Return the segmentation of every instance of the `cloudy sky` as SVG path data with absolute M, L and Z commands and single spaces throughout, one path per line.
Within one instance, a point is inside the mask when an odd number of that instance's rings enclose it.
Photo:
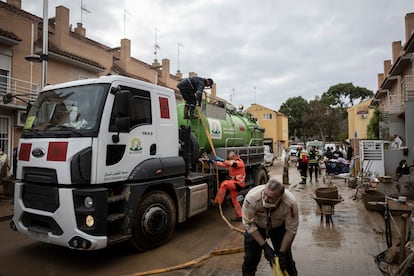
M 246 108 L 253 102 L 278 110 L 281 104 L 291 97 L 301 96 L 308 100 L 315 98 L 337 83 L 349 82 L 376 91 L 377 87 L 377 73 L 383 72 L 383 60 L 391 59 L 391 42 L 398 41 L 406 42 L 404 15 L 414 11 L 414 0 L 294 0 L 290 1 L 270 0 L 249 1 L 245 0 L 103 0 L 83 0 L 83 7 L 91 12 L 82 12 L 82 21 L 89 38 L 112 47 L 118 47 L 123 37 L 131 39 L 132 56 L 150 64 L 154 59 L 155 32 L 160 49 L 157 54 L 158 60 L 168 58 L 171 62 L 171 72 L 175 73 L 179 67 L 184 76 L 193 71 L 204 77 L 212 77 L 217 84 L 217 94 L 236 105 L 243 104 Z M 55 16 L 55 6 L 62 5 L 70 9 L 70 23 L 74 25 L 81 20 L 81 0 L 49 0 L 49 17 Z M 43 0 L 22 0 L 22 9 L 42 17 Z

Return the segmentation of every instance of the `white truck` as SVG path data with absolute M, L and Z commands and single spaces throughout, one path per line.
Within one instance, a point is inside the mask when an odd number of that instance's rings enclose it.
M 129 240 L 136 249 L 143 251 L 156 247 L 168 241 L 172 235 L 176 224 L 205 211 L 216 192 L 216 175 L 204 167 L 209 163 L 200 161 L 200 154 L 205 152 L 213 157 L 208 146 L 200 144 L 204 130 L 198 120 L 181 120 L 183 105 L 177 105 L 174 91 L 163 87 L 121 76 L 105 76 L 99 78 L 75 81 L 46 87 L 31 106 L 18 147 L 14 203 L 14 214 L 11 224 L 11 228 L 38 240 L 79 250 L 97 250 L 118 242 Z M 209 120 L 210 133 L 214 133 L 217 144 L 217 155 L 225 157 L 229 150 L 234 150 L 246 161 L 246 186 L 265 183 L 268 177 L 266 169 L 262 167 L 263 155 L 262 131 L 252 119 L 230 111 L 219 112 L 222 105 L 209 105 L 203 102 L 204 109 L 213 108 L 215 112 Z M 219 129 L 233 137 L 218 137 Z M 251 137 L 249 141 L 243 142 L 238 136 Z M 219 178 L 226 177 L 226 171 L 220 171 Z M 229 127 L 228 122 L 233 125 L 233 133 Z M 222 118 L 212 118 L 219 113 Z

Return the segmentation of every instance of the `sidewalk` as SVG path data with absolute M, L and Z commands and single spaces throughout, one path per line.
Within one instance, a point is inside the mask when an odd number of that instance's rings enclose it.
M 0 222 L 3 221 L 9 220 L 12 218 L 13 214 L 13 204 L 11 203 L 11 199 L 3 196 L 4 195 L 0 195 Z
M 317 186 L 324 186 L 321 176 L 319 183 L 309 183 L 305 185 L 297 184 L 301 181 L 299 171 L 292 165 L 289 169 L 289 189 L 296 196 L 299 205 L 300 219 L 299 229 L 292 248 L 293 254 L 299 275 L 313 276 L 320 275 L 382 275 L 374 261 L 374 256 L 386 249 L 382 233 L 384 233 L 383 220 L 381 214 L 366 210 L 362 202 L 353 200 L 354 190 L 348 187 L 343 179 L 333 179 L 333 184 L 337 186 L 340 194 L 344 200 L 335 206 L 335 213 L 332 217 L 333 224 L 321 222 L 320 212 L 314 198 L 314 191 Z M 241 275 L 241 269 L 244 253 L 215 257 L 183 274 L 170 273 L 166 275 L 223 275 L 228 276 Z M 243 246 L 243 236 L 238 233 L 229 233 L 229 242 L 218 246 L 218 248 L 234 248 Z M 263 276 L 272 274 L 270 266 L 263 256 L 256 275 Z M 281 160 L 276 160 L 271 174 L 282 181 Z M 237 226 L 241 226 L 241 222 Z

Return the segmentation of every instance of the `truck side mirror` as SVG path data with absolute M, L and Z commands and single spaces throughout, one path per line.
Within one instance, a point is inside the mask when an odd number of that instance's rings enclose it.
M 119 117 L 125 117 L 129 116 L 129 111 L 130 97 L 130 91 L 128 90 L 121 90 L 116 93 L 115 100 L 116 116 Z
M 129 110 L 130 100 L 130 94 L 131 94 L 129 90 L 121 90 L 116 93 L 115 98 L 115 102 L 114 102 L 116 113 L 115 122 L 115 126 L 118 132 L 129 132 L 130 124 Z
M 130 118 L 128 117 L 116 117 L 115 120 L 115 126 L 118 132 L 129 132 L 130 124 Z

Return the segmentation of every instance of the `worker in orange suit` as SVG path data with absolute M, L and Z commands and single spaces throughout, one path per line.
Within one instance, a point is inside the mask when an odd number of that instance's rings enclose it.
M 226 195 L 227 189 L 230 193 L 230 197 L 236 214 L 236 218 L 233 218 L 232 221 L 241 221 L 242 215 L 241 206 L 237 199 L 238 193 L 239 195 L 239 190 L 245 186 L 245 177 L 246 175 L 245 170 L 245 166 L 243 160 L 233 151 L 229 151 L 227 157 L 227 161 L 221 158 L 216 156 L 216 160 L 212 162 L 217 165 L 216 166 L 229 168 L 229 175 L 231 179 L 223 181 L 220 185 L 220 187 L 214 202 L 222 204 Z

